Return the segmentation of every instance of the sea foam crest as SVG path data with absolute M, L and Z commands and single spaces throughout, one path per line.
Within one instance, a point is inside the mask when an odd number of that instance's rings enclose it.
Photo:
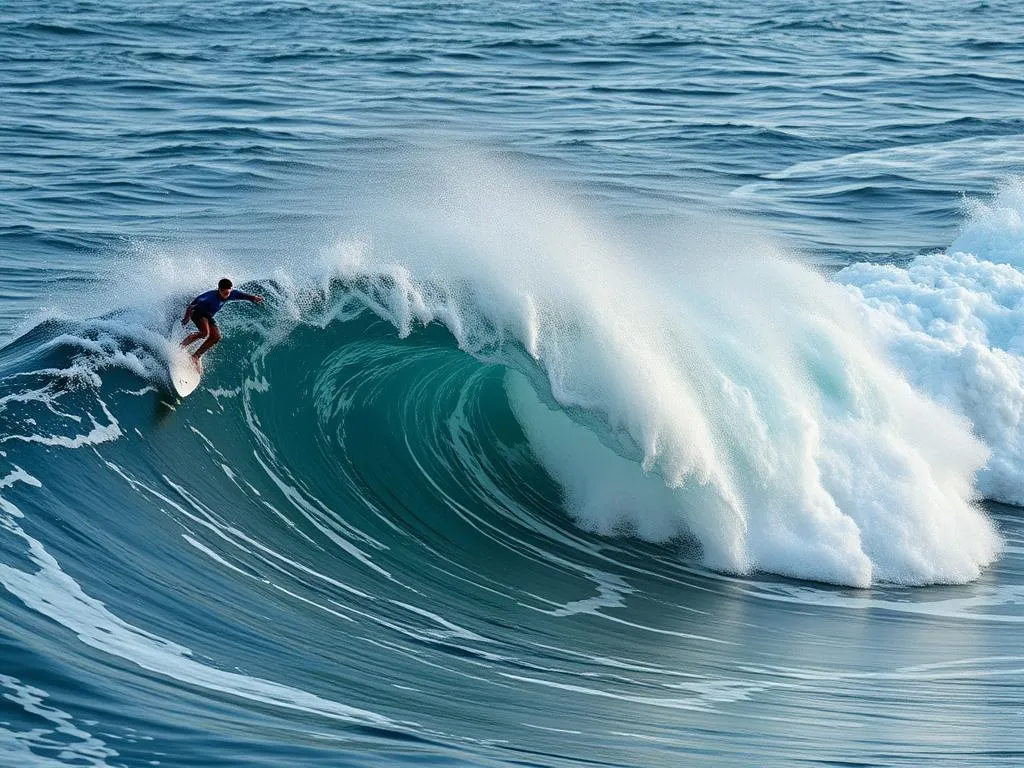
M 853 293 L 875 337 L 915 387 L 969 420 L 992 454 L 976 480 L 984 497 L 1019 505 L 1024 504 L 1024 270 L 1024 181 L 1007 182 L 990 204 L 975 202 L 968 205 L 969 219 L 960 236 L 947 251 L 919 256 L 906 267 L 856 264 L 841 271 L 837 279 Z

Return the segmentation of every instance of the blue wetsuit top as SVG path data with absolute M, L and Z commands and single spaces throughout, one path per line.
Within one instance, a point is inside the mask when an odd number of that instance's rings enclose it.
M 192 316 L 203 316 L 212 318 L 222 307 L 226 301 L 239 300 L 247 300 L 252 301 L 255 297 L 250 294 L 236 290 L 232 290 L 227 299 L 222 299 L 217 289 L 211 290 L 199 295 L 191 302 Z

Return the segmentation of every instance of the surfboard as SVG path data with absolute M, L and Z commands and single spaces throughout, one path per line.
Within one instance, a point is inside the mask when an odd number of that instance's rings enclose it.
M 168 367 L 171 383 L 178 396 L 184 398 L 191 394 L 200 384 L 202 372 L 201 360 L 198 369 L 193 363 L 190 355 L 186 350 L 175 349 L 171 353 Z

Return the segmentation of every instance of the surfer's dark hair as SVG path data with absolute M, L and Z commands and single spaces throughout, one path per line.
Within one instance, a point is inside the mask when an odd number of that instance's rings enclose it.
M 222 278 L 218 283 L 218 289 L 221 290 L 231 289 L 233 285 L 232 281 L 227 278 Z

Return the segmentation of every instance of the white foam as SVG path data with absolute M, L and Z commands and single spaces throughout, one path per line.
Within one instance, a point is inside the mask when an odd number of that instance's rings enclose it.
M 861 311 L 874 336 L 914 386 L 971 421 L 973 429 L 991 451 L 991 456 L 977 478 L 978 488 L 985 497 L 1019 505 L 1024 504 L 1024 272 L 1024 182 L 1007 183 L 990 204 L 971 203 L 970 218 L 960 237 L 947 252 L 921 255 L 905 268 L 858 263 L 837 275 L 860 303 Z

